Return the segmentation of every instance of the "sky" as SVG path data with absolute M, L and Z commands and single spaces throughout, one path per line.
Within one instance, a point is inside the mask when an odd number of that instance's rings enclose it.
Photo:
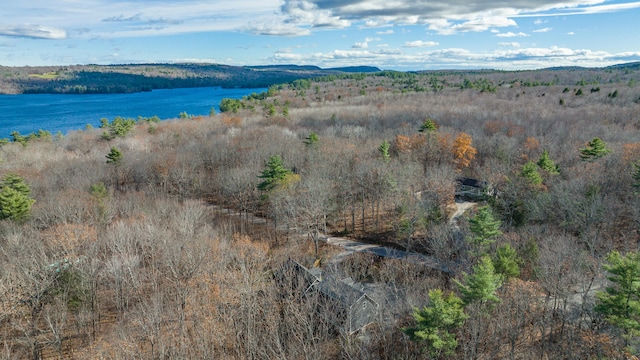
M 257 65 L 280 64 L 315 65 L 323 68 L 366 65 L 392 70 L 481 69 L 525 70 L 557 66 L 575 66 L 598 67 L 640 60 L 640 1 L 591 0 L 288 0 L 2 0 L 0 7 L 0 65 L 15 66 L 197 62 L 236 65 Z

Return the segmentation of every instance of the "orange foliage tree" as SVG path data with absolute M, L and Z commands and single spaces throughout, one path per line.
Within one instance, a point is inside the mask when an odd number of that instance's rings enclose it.
M 426 140 L 426 136 L 423 134 L 414 134 L 410 136 L 402 135 L 397 135 L 394 140 L 393 147 L 394 152 L 401 154 L 409 154 L 416 150 L 420 148 L 425 144 Z
M 456 165 L 460 168 L 468 167 L 477 154 L 477 150 L 472 146 L 472 140 L 471 136 L 463 132 L 457 135 L 454 141 L 453 147 L 454 161 Z
M 640 145 L 639 141 L 634 143 L 629 143 L 623 144 L 623 159 L 626 164 L 627 164 L 637 159 L 640 159 Z
M 524 142 L 523 144 L 523 148 L 524 152 L 521 156 L 522 159 L 526 161 L 530 159 L 535 151 L 539 148 L 540 144 L 538 140 L 536 138 L 532 137 L 527 137 Z

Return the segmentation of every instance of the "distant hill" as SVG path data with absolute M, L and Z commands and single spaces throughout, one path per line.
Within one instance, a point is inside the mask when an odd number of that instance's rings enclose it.
M 122 93 L 148 91 L 155 89 L 216 86 L 232 88 L 241 87 L 245 88 L 266 87 L 276 84 L 289 82 L 299 79 L 312 78 L 345 73 L 380 71 L 378 68 L 366 66 L 325 69 L 315 66 L 281 65 L 247 66 L 234 66 L 218 64 L 183 63 L 181 64 L 138 64 L 26 67 L 0 67 L 0 94 L 41 93 L 61 93 L 78 94 L 101 93 Z
M 618 64 L 607 67 L 609 69 L 626 69 L 639 70 L 640 68 L 640 61 L 636 62 L 635 62 L 620 64 Z
M 158 89 L 217 86 L 231 88 L 249 88 L 268 87 L 275 84 L 288 83 L 297 80 L 358 73 L 378 73 L 396 77 L 419 75 L 443 76 L 449 74 L 468 76 L 490 76 L 497 82 L 511 81 L 532 84 L 539 83 L 537 76 L 545 77 L 544 72 L 553 73 L 553 78 L 546 83 L 571 83 L 574 72 L 584 72 L 585 82 L 596 83 L 605 78 L 596 78 L 593 72 L 634 72 L 640 70 L 640 61 L 597 68 L 587 68 L 575 66 L 553 67 L 544 69 L 524 71 L 506 71 L 486 69 L 454 70 L 427 70 L 411 72 L 384 71 L 372 66 L 361 66 L 326 68 L 310 65 L 299 65 L 289 64 L 279 65 L 235 66 L 220 64 L 186 63 L 172 64 L 79 65 L 75 66 L 21 67 L 0 67 L 0 94 L 43 93 L 87 94 L 94 93 L 122 93 L 148 91 Z
M 558 66 L 556 67 L 550 67 L 541 69 L 541 70 L 556 71 L 581 71 L 586 69 L 588 68 L 577 66 Z
M 317 66 L 309 65 L 299 66 L 301 65 L 293 65 L 270 65 L 252 66 L 248 66 L 248 68 L 259 70 L 275 70 L 298 71 L 317 71 L 324 72 L 347 73 L 366 73 L 379 72 L 382 70 L 378 68 L 370 66 L 358 66 L 342 67 L 328 68 L 324 69 Z
M 640 60 L 639 62 L 635 62 L 618 64 L 604 67 L 596 68 L 591 68 L 576 66 L 564 66 L 552 67 L 541 69 L 544 70 L 553 70 L 558 71 L 567 70 L 574 71 L 591 70 L 612 69 L 616 70 L 625 69 L 636 70 L 640 69 Z
M 379 72 L 382 70 L 378 68 L 370 66 L 353 66 L 349 67 L 344 67 L 330 68 L 326 70 L 332 70 L 341 72 L 354 73 L 364 73 Z
M 245 67 L 247 68 L 257 70 L 270 70 L 291 71 L 322 71 L 323 69 L 317 66 L 309 65 L 298 65 L 288 64 L 286 65 L 269 65 L 249 66 Z

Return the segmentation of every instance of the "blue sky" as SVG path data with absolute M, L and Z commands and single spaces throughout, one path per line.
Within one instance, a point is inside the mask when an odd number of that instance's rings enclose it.
M 0 9 L 0 66 L 92 64 L 112 64 L 154 62 L 209 62 L 233 65 L 292 64 L 328 67 L 366 65 L 398 70 L 489 68 L 510 70 L 543 68 L 553 66 L 603 66 L 640 60 L 640 1 L 568 0 L 413 0 L 245 0 L 223 1 L 199 0 L 3 0 Z

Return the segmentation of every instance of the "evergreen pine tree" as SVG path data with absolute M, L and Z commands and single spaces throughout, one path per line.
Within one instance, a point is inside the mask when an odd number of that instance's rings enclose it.
M 610 153 L 611 151 L 608 147 L 607 149 L 605 142 L 601 139 L 596 137 L 591 140 L 587 145 L 587 147 L 580 149 L 580 157 L 584 160 L 589 161 L 597 159 L 602 157 Z
M 518 256 L 516 250 L 511 247 L 510 244 L 506 244 L 499 247 L 498 248 L 493 258 L 493 263 L 495 270 L 495 272 L 503 276 L 506 281 L 512 278 L 518 277 L 520 274 L 520 266 L 521 260 Z
M 539 159 L 537 163 L 538 166 L 542 169 L 546 171 L 551 174 L 559 174 L 559 168 L 557 164 L 552 160 L 550 158 L 547 150 L 544 150 Z
M 486 206 L 479 208 L 477 214 L 469 220 L 470 230 L 473 235 L 469 240 L 473 248 L 474 254 L 478 256 L 486 255 L 489 247 L 495 240 L 496 237 L 502 234 L 500 230 L 501 222 L 500 220 L 495 220 L 489 206 Z
M 28 184 L 19 176 L 17 174 L 9 173 L 0 181 L 0 219 L 23 220 L 29 217 L 31 208 L 35 200 L 31 198 L 31 190 Z
M 304 142 L 308 147 L 315 147 L 319 141 L 319 137 L 318 136 L 315 132 L 311 132 L 305 139 Z
M 10 187 L 21 193 L 23 195 L 27 197 L 31 197 L 31 190 L 28 184 L 18 175 L 14 173 L 7 173 L 4 177 L 0 183 L 0 188 Z
M 419 132 L 424 132 L 431 133 L 436 131 L 437 129 L 437 125 L 435 121 L 431 119 L 426 119 L 420 127 Z
M 389 152 L 390 148 L 390 144 L 389 142 L 385 140 L 379 147 L 378 149 L 381 155 L 384 162 L 387 163 L 390 161 L 390 154 Z
M 258 186 L 259 190 L 267 192 L 272 190 L 277 187 L 279 183 L 292 173 L 290 170 L 285 168 L 282 159 L 279 155 L 275 155 L 270 157 L 267 163 L 265 168 L 259 178 L 264 179 Z
M 542 177 L 537 170 L 537 166 L 532 160 L 522 166 L 521 176 L 525 178 L 530 183 L 534 185 L 540 185 L 543 181 Z
M 454 279 L 454 281 L 458 286 L 461 293 L 463 302 L 467 305 L 477 301 L 482 307 L 487 306 L 492 307 L 494 304 L 502 301 L 497 297 L 496 292 L 503 284 L 503 278 L 501 274 L 496 273 L 495 269 L 491 260 L 488 256 L 483 256 L 477 265 L 473 267 L 473 273 L 469 275 L 465 273 L 463 274 L 464 280 L 462 283 Z
M 632 164 L 633 168 L 632 177 L 635 181 L 636 182 L 632 185 L 635 187 L 640 187 L 640 162 L 636 162 Z
M 0 219 L 10 219 L 16 221 L 26 219 L 30 214 L 31 206 L 35 201 L 17 190 L 7 186 L 4 186 L 0 192 Z
M 123 155 L 121 151 L 115 147 L 111 147 L 110 152 L 106 155 L 106 159 L 107 157 L 106 163 L 111 164 L 118 166 L 122 163 Z
M 422 309 L 414 308 L 414 317 L 417 323 L 415 327 L 408 327 L 401 330 L 412 338 L 412 340 L 420 342 L 425 342 L 430 356 L 437 358 L 442 355 L 452 355 L 457 345 L 457 339 L 453 332 L 457 327 L 461 326 L 468 316 L 464 312 L 462 300 L 452 293 L 444 297 L 442 290 L 438 289 L 429 290 L 429 304 Z
M 603 265 L 604 269 L 610 274 L 607 278 L 614 284 L 606 288 L 606 291 L 597 293 L 596 296 L 598 300 L 595 310 L 604 315 L 607 322 L 624 330 L 624 338 L 627 345 L 634 338 L 640 336 L 640 253 L 636 252 L 631 252 L 624 256 L 616 251 L 609 253 L 606 259 L 607 263 Z

